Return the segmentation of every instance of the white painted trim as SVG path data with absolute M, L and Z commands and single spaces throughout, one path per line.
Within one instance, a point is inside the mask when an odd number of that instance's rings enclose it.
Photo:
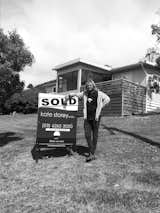
M 61 69 L 67 66 L 72 65 L 76 63 L 81 62 L 89 65 L 94 66 L 98 68 L 100 68 L 104 70 L 110 71 L 111 69 L 111 67 L 102 65 L 99 65 L 95 63 L 90 62 L 90 61 L 79 58 L 73 60 L 71 60 L 65 63 L 60 64 L 54 67 L 52 70 L 56 70 Z
M 82 69 L 79 69 L 78 73 L 77 84 L 77 88 L 78 92 L 80 92 L 81 84 L 82 73 Z

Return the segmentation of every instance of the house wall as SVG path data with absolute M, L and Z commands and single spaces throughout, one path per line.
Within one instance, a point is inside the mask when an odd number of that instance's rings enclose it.
M 147 74 L 147 78 L 148 82 L 146 96 L 146 112 L 157 111 L 155 110 L 160 109 L 160 89 L 159 90 L 159 91 L 154 90 L 156 89 L 151 89 L 149 85 L 149 80 L 150 76 L 152 78 L 154 78 L 155 75 L 158 79 L 159 88 L 160 86 L 160 80 L 159 82 L 160 77 L 159 73 L 155 74 L 154 71 L 152 74 L 150 71 L 150 74 Z
M 47 93 L 57 92 L 56 91 L 56 83 L 55 85 L 46 87 L 45 90 Z
M 159 109 L 160 109 L 160 94 L 152 93 L 151 95 L 147 95 L 146 98 L 146 112 L 155 111 Z
M 38 91 L 43 93 L 44 92 L 48 93 L 55 92 L 56 86 L 56 80 L 52 80 L 54 81 L 45 82 L 47 83 L 40 84 L 35 87 L 35 89 L 39 90 Z
M 160 94 L 152 93 L 151 96 L 147 95 L 146 102 L 146 112 L 156 111 L 156 110 L 160 109 Z
M 146 76 L 145 72 L 141 69 L 140 68 L 135 70 L 130 70 L 129 72 L 129 70 L 121 72 L 115 73 L 112 74 L 112 78 L 113 80 L 120 79 L 120 78 L 125 79 L 129 81 L 131 81 L 135 83 L 139 84 L 143 86 L 146 86 Z

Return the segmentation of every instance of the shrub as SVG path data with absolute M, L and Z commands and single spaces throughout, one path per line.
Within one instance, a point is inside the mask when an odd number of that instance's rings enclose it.
M 29 89 L 24 91 L 20 93 L 15 93 L 15 94 L 11 96 L 11 98 L 6 101 L 5 106 L 5 112 L 8 113 L 15 111 L 17 112 L 21 112 L 26 114 L 29 113 L 33 113 L 37 112 L 38 102 L 38 91 L 35 89 Z

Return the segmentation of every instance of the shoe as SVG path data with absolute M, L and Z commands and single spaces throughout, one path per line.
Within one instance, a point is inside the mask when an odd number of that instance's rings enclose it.
M 91 154 L 87 152 L 85 153 L 84 154 L 85 157 L 89 157 L 90 155 Z
M 92 160 L 90 156 L 89 155 L 86 159 L 86 162 L 90 162 Z
M 86 162 L 89 162 L 96 159 L 95 155 L 91 154 L 86 158 Z
M 74 152 L 71 147 L 66 147 L 68 156 L 73 156 L 74 154 Z

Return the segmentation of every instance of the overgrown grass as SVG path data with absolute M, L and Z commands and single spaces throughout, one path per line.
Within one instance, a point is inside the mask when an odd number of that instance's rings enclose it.
M 85 157 L 79 153 L 69 157 L 64 153 L 56 157 L 44 158 L 38 161 L 37 165 L 32 158 L 31 151 L 35 142 L 36 133 L 37 115 L 21 115 L 17 114 L 15 117 L 9 116 L 0 116 L 0 205 L 2 213 L 47 213 L 52 212 L 63 213 L 67 212 L 76 213 L 80 212 L 83 213 L 91 212 L 96 213 L 156 213 L 160 213 L 160 149 L 159 145 L 160 139 L 160 115 L 156 115 L 141 117 L 136 116 L 120 118 L 116 117 L 108 118 L 102 118 L 99 135 L 97 151 L 97 159 L 89 163 L 85 163 Z M 78 119 L 77 145 L 81 146 L 87 146 L 84 137 L 82 119 Z

